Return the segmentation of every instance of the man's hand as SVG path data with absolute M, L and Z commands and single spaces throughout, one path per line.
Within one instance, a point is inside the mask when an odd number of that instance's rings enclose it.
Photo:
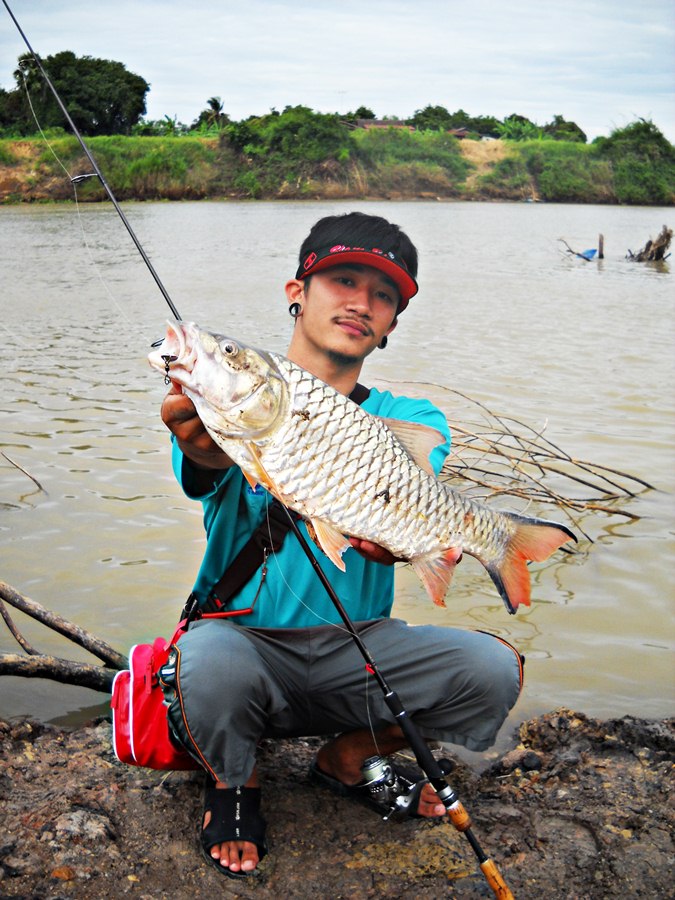
M 174 435 L 182 452 L 195 466 L 211 469 L 225 469 L 233 465 L 232 461 L 211 438 L 198 415 L 192 400 L 182 392 L 180 386 L 172 382 L 171 388 L 165 397 L 161 409 L 161 416 L 164 423 Z
M 392 565 L 399 560 L 386 549 L 372 542 L 366 540 L 362 540 L 351 536 L 349 539 L 351 545 L 367 560 L 385 565 Z

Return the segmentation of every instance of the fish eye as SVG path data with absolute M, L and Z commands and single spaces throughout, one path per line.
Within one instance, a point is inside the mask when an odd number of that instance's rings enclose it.
M 239 349 L 236 343 L 228 341 L 221 345 L 221 349 L 224 354 L 228 356 L 233 357 L 237 355 L 239 351 Z

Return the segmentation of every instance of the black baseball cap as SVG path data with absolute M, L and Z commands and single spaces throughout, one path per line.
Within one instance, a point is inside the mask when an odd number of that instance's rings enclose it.
M 395 283 L 400 295 L 400 301 L 397 313 L 403 312 L 410 300 L 418 291 L 418 284 L 409 272 L 403 259 L 391 251 L 385 251 L 375 247 L 350 246 L 343 244 L 336 244 L 329 247 L 323 247 L 308 253 L 296 272 L 296 279 L 303 279 L 313 274 L 337 265 L 353 263 L 369 266 L 380 270 Z

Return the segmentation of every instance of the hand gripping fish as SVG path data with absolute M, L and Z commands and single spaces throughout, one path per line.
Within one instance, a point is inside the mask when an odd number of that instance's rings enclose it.
M 428 460 L 429 451 L 444 438 L 438 433 L 420 424 L 383 419 L 370 414 L 331 387 L 281 355 L 248 347 L 226 336 L 208 333 L 192 323 L 170 323 L 163 344 L 148 357 L 151 365 L 168 375 L 191 398 L 209 435 L 241 469 L 251 485 L 258 483 L 312 524 L 319 546 L 338 568 L 345 570 L 342 554 L 350 545 L 345 535 L 368 540 L 409 561 L 435 604 L 442 606 L 455 566 L 464 552 L 477 558 L 485 566 L 510 613 L 530 602 L 529 560 L 544 561 L 565 542 L 577 539 L 566 526 L 495 510 L 465 497 L 436 479 Z

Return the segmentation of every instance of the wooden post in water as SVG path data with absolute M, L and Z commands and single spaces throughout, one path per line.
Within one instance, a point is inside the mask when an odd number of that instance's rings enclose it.
M 598 259 L 604 259 L 604 235 L 599 233 L 598 242 Z

